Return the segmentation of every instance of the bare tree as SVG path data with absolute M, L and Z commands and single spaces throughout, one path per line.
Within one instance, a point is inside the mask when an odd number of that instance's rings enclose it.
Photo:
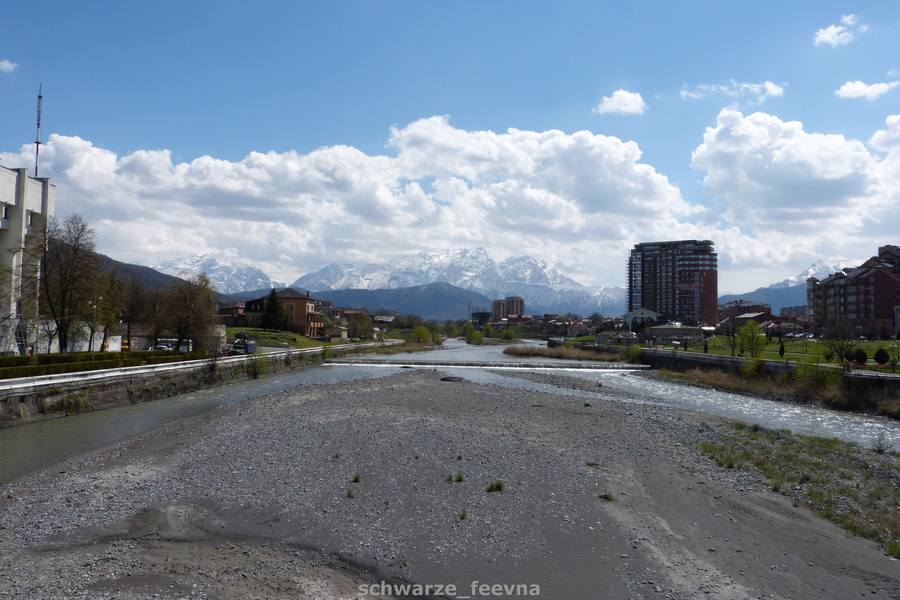
M 122 286 L 122 295 L 120 307 L 120 318 L 125 328 L 125 336 L 128 348 L 132 350 L 132 331 L 135 325 L 145 322 L 152 307 L 147 305 L 153 299 L 144 286 L 137 279 L 133 274 Z
M 854 331 L 853 325 L 848 322 L 839 322 L 825 328 L 824 337 L 824 345 L 827 351 L 838 364 L 845 360 L 845 355 L 851 351 L 854 345 L 853 335 Z
M 72 215 L 61 222 L 52 219 L 47 225 L 42 245 L 42 258 L 40 266 L 40 308 L 44 317 L 54 321 L 59 341 L 60 352 L 67 352 L 74 326 L 84 319 L 95 283 L 98 267 L 93 229 L 78 215 Z
M 176 349 L 180 348 L 183 343 L 190 340 L 194 343 L 195 348 L 204 347 L 211 336 L 216 306 L 209 279 L 202 274 L 196 277 L 178 284 L 169 290 L 167 294 L 168 299 L 167 306 L 173 328 L 177 339 Z

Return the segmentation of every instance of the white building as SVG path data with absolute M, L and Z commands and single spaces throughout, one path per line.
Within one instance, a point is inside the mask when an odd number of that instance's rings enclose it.
M 48 221 L 55 211 L 55 186 L 46 178 L 31 178 L 25 168 L 11 169 L 0 166 L 0 352 L 23 350 L 19 345 L 36 338 L 36 314 L 24 314 L 34 311 L 35 303 L 22 303 L 23 294 L 37 294 L 37 288 L 25 284 L 35 282 L 38 269 L 37 257 L 25 250 L 31 240 L 39 240 Z

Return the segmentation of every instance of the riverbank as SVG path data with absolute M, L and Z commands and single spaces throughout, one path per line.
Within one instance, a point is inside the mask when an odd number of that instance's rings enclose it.
M 693 369 L 682 371 L 663 369 L 647 373 L 647 375 L 723 391 L 749 394 L 777 400 L 805 404 L 813 404 L 839 410 L 865 410 L 900 420 L 900 398 L 881 398 L 874 400 L 849 392 L 845 387 L 842 373 L 831 370 L 804 367 L 794 371 L 775 376 L 752 370 L 745 373 L 736 373 L 707 369 Z
M 539 357 L 559 359 L 605 362 L 616 362 L 625 361 L 629 358 L 626 352 L 619 353 L 584 350 L 565 346 L 551 347 L 532 345 L 514 345 L 504 349 L 503 353 L 510 356 L 527 357 Z
M 224 357 L 182 362 L 168 361 L 165 368 L 121 369 L 69 374 L 63 378 L 42 383 L 42 378 L 6 381 L 7 389 L 0 390 L 0 428 L 145 402 L 216 387 L 247 379 L 253 379 L 311 365 L 321 364 L 324 356 L 333 357 L 347 354 L 384 353 L 410 353 L 431 350 L 435 347 L 393 340 L 376 343 L 365 343 L 296 351 L 261 352 L 248 356 Z M 19 380 L 24 384 L 17 387 Z
M 752 472 L 720 467 L 700 451 L 701 443 L 725 443 L 729 427 L 714 418 L 657 406 L 622 402 L 599 393 L 590 398 L 472 383 L 442 381 L 440 371 L 418 370 L 379 379 L 291 390 L 176 423 L 30 475 L 0 488 L 0 591 L 14 597 L 178 597 L 353 598 L 360 583 L 382 580 L 455 585 L 467 592 L 472 582 L 540 585 L 542 598 L 632 597 L 653 598 L 736 598 L 766 594 L 804 598 L 868 596 L 887 599 L 900 584 L 895 565 L 873 542 L 852 536 L 771 490 L 768 481 Z

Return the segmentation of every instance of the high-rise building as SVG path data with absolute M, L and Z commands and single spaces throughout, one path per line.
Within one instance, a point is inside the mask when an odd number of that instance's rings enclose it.
M 496 322 L 509 318 L 512 315 L 518 317 L 524 314 L 525 307 L 524 298 L 517 296 L 510 296 L 503 299 L 492 300 L 492 320 Z
M 48 178 L 35 178 L 28 175 L 28 170 L 24 168 L 11 169 L 0 166 L 0 351 L 24 350 L 23 343 L 33 337 L 26 329 L 37 327 L 36 318 L 38 259 L 31 240 L 40 241 L 49 218 L 53 216 L 55 208 L 55 186 L 50 183 Z M 34 302 L 21 302 L 30 296 Z
M 632 249 L 628 265 L 628 312 L 641 308 L 646 308 L 661 314 L 666 319 L 683 321 L 687 323 L 717 323 L 717 257 L 711 240 L 684 240 L 678 241 L 643 243 L 638 244 Z

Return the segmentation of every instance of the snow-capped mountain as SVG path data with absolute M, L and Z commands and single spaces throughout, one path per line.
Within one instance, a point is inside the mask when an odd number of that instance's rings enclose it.
M 205 273 L 216 291 L 227 294 L 273 287 L 284 287 L 285 283 L 270 276 L 258 268 L 246 264 L 242 264 L 226 260 L 222 261 L 210 255 L 200 255 L 165 261 L 151 267 L 158 271 L 181 278 L 188 278 Z
M 803 271 L 794 276 L 787 277 L 781 281 L 770 285 L 769 288 L 778 289 L 792 287 L 799 285 L 805 285 L 807 279 L 811 277 L 815 277 L 821 280 L 836 272 L 840 271 L 846 267 L 854 267 L 859 265 L 862 261 L 850 259 L 831 259 L 816 261 Z
M 597 312 L 610 315 L 624 313 L 625 288 L 610 287 L 593 289 L 582 285 L 541 260 L 530 256 L 511 257 L 496 263 L 483 248 L 436 252 L 423 252 L 418 255 L 401 257 L 382 263 L 356 264 L 331 264 L 297 279 L 292 287 L 317 291 L 347 289 L 375 289 L 396 288 L 442 282 L 482 293 L 491 298 L 518 295 L 525 299 L 527 312 L 534 313 L 550 312 L 557 313 L 572 312 L 582 314 Z

